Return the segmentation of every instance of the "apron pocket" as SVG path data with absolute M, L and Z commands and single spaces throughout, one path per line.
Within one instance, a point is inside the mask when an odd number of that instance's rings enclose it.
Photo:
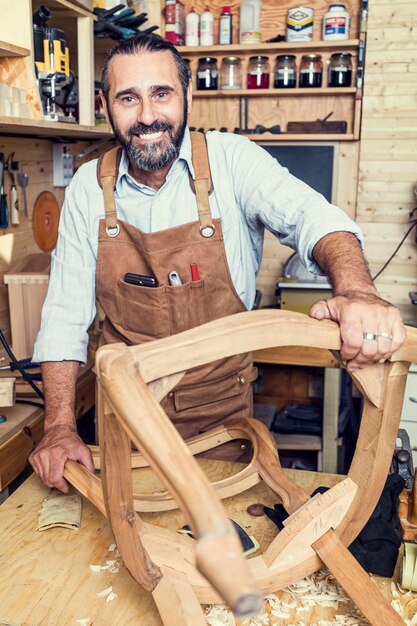
M 243 394 L 257 376 L 257 369 L 251 366 L 246 371 L 236 372 L 222 379 L 194 385 L 174 390 L 173 395 L 174 404 L 176 412 L 186 411 L 193 408 L 198 408 L 201 414 L 204 406 L 210 411 L 210 405 L 226 402 L 230 399 Z
M 169 330 L 170 326 L 169 317 L 165 287 L 148 287 L 133 285 L 126 283 L 123 279 L 119 279 L 118 284 L 118 299 L 119 315 L 123 328 L 127 331 L 147 336 L 151 339 L 157 339 L 165 337 L 170 334 Z
M 203 324 L 208 321 L 205 304 L 204 287 L 204 280 L 189 282 L 179 286 L 167 286 L 166 290 L 169 312 L 171 327 L 171 335 L 176 334 Z

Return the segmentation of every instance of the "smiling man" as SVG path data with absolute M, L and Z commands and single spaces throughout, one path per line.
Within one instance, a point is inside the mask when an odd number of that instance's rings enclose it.
M 100 344 L 123 341 L 130 345 L 168 336 L 209 321 L 253 308 L 256 277 L 261 262 L 264 229 L 271 231 L 281 242 L 297 250 L 309 270 L 327 273 L 333 287 L 333 297 L 312 306 L 310 316 L 339 321 L 343 344 L 341 355 L 350 371 L 385 359 L 404 341 L 404 329 L 398 309 L 378 297 L 361 250 L 361 232 L 345 214 L 278 164 L 266 151 L 245 138 L 227 133 L 190 133 L 186 124 L 193 97 L 186 64 L 173 46 L 156 35 L 140 35 L 116 45 L 104 66 L 102 99 L 107 118 L 121 147 L 81 167 L 68 187 L 61 214 L 57 247 L 53 252 L 49 288 L 33 358 L 41 363 L 46 401 L 44 437 L 29 460 L 46 485 L 68 491 L 63 475 L 66 459 L 77 460 L 94 472 L 90 451 L 77 435 L 74 413 L 75 383 L 79 364 L 86 361 L 89 326 L 94 318 L 96 297 L 106 314 Z M 250 355 L 243 354 L 190 370 L 161 404 L 185 439 L 236 417 L 251 416 L 252 406 L 251 383 L 256 375 Z M 241 450 L 228 448 L 228 458 L 236 458 Z

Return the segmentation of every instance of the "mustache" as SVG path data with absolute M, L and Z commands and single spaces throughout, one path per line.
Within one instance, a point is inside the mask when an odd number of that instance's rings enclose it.
M 150 125 L 146 125 L 141 123 L 136 124 L 128 129 L 128 133 L 127 131 L 128 136 L 131 136 L 139 134 L 148 133 L 161 132 L 166 130 L 171 131 L 174 129 L 173 125 L 166 122 L 160 122 L 156 121 Z

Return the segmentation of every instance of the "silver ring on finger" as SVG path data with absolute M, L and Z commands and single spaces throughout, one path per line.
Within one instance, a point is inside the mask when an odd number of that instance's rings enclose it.
M 391 340 L 393 339 L 393 335 L 387 332 L 383 331 L 379 332 L 378 332 L 377 336 L 380 337 L 385 338 Z
M 364 332 L 363 335 L 363 339 L 368 340 L 377 340 L 378 335 L 371 332 Z

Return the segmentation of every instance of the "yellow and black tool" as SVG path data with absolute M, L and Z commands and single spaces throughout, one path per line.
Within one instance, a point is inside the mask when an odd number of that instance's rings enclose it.
M 56 100 L 63 86 L 68 83 L 70 77 L 69 58 L 69 51 L 66 45 L 65 34 L 62 30 L 54 27 L 48 27 L 47 24 L 52 17 L 51 12 L 47 6 L 41 4 L 35 11 L 33 15 L 34 49 L 36 72 L 40 87 L 40 94 L 43 102 L 45 118 L 51 121 L 67 121 L 57 104 Z

